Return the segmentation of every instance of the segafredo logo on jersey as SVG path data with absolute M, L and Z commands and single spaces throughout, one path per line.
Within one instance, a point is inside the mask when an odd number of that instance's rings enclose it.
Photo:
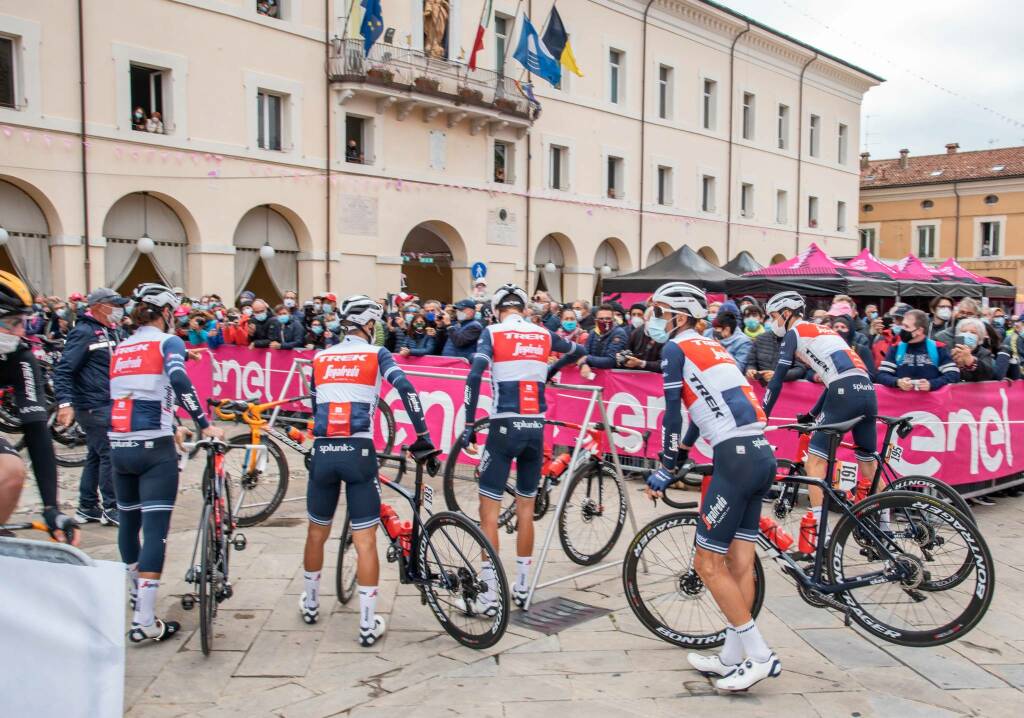
M 493 334 L 494 361 L 529 360 L 545 360 L 550 350 L 550 337 L 545 333 L 526 331 L 504 331 Z
M 159 342 L 138 342 L 131 344 L 122 344 L 117 348 L 112 356 L 111 376 L 149 374 L 158 374 L 163 372 L 163 360 Z
M 512 353 L 513 357 L 543 357 L 546 353 L 543 346 L 536 344 L 529 344 L 517 342 Z
M 317 383 L 344 383 L 373 384 L 376 379 L 377 367 L 376 354 L 364 353 L 344 354 L 322 354 L 315 359 L 315 379 Z

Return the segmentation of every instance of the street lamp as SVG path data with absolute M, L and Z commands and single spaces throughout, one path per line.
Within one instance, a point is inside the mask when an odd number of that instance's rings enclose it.
M 607 276 L 611 274 L 612 268 L 606 263 L 600 267 L 600 272 L 602 276 Z
M 0 247 L 4 246 L 8 243 L 10 236 L 8 231 L 0 225 Z
M 265 243 L 259 250 L 259 256 L 264 260 L 270 261 L 275 255 L 275 250 L 271 245 L 269 241 L 269 222 L 271 209 L 269 204 L 265 205 L 266 212 L 265 235 Z
M 557 268 L 553 261 L 548 261 L 544 266 L 544 270 L 547 272 L 556 272 Z

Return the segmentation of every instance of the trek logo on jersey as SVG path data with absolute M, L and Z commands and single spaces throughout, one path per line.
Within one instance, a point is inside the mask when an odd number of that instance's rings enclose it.
M 726 499 L 722 496 L 718 495 L 714 503 L 709 507 L 707 511 L 702 514 L 701 518 L 708 530 L 712 530 L 721 520 L 727 513 L 729 509 Z
M 314 372 L 315 382 L 319 384 L 336 383 L 349 383 L 371 385 L 376 381 L 377 369 L 376 354 L 354 353 L 352 354 L 332 354 L 320 355 L 315 359 Z
M 544 361 L 550 353 L 550 337 L 547 333 L 532 332 L 504 331 L 494 333 L 493 337 L 494 357 L 494 362 L 521 360 L 529 360 Z
M 719 342 L 711 338 L 697 337 L 680 342 L 680 346 L 687 360 L 692 362 L 702 371 L 707 371 L 712 367 L 722 363 L 735 364 L 735 360 Z
M 111 377 L 135 375 L 154 375 L 163 373 L 163 357 L 158 340 L 148 342 L 139 342 L 126 345 L 122 344 L 114 351 L 111 357 Z
M 687 383 L 693 387 L 698 395 L 703 399 L 709 410 L 713 412 L 716 418 L 720 418 L 724 417 L 724 411 L 696 373 L 687 378 Z

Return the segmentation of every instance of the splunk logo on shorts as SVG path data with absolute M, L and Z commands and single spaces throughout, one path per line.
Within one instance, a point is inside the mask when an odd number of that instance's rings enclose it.
M 764 448 L 769 446 L 769 442 L 764 438 L 755 439 L 752 443 L 752 446 L 756 448 Z
M 707 529 L 710 530 L 723 518 L 728 511 L 729 508 L 724 496 L 718 495 L 715 501 L 701 517 Z
M 330 453 L 346 453 L 356 451 L 356 447 L 350 444 L 322 444 L 318 446 L 319 452 L 323 454 Z
M 140 442 L 128 440 L 110 440 L 110 448 L 134 448 L 138 446 Z
M 852 389 L 858 391 L 875 391 L 875 387 L 871 384 L 858 383 L 850 385 Z
M 535 421 L 527 420 L 514 420 L 512 423 L 513 428 L 518 430 L 539 429 L 543 428 L 543 422 L 534 420 Z

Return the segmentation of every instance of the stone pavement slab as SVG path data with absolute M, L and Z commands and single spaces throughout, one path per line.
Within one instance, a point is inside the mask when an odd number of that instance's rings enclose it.
M 1007 687 L 1007 683 L 945 646 L 925 650 L 894 645 L 885 650 L 940 688 L 947 689 L 997 688 Z
M 306 674 L 321 636 L 320 632 L 300 631 L 265 631 L 260 634 L 245 656 L 235 675 L 242 676 L 302 676 Z

